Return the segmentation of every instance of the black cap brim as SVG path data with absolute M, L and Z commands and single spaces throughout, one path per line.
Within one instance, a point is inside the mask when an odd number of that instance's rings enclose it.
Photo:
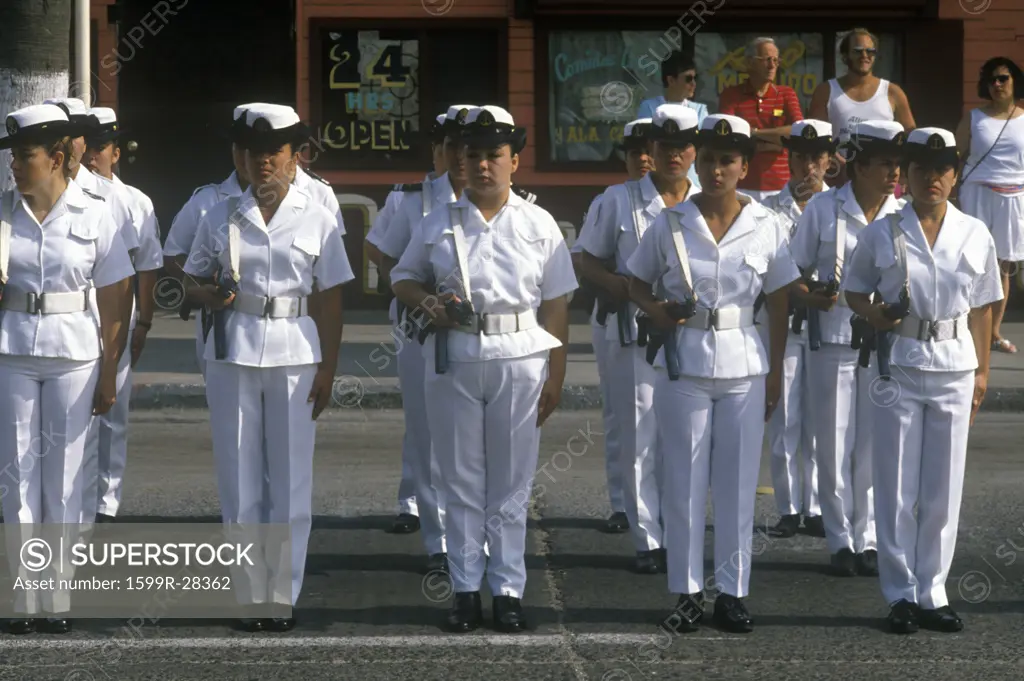
M 957 167 L 960 159 L 958 149 L 951 147 L 939 149 L 934 149 L 918 144 L 906 144 L 903 150 L 903 158 L 908 162 L 914 162 L 933 167 Z
M 461 136 L 464 143 L 468 146 L 481 149 L 493 149 L 507 144 L 511 146 L 514 153 L 519 153 L 526 145 L 526 129 L 518 127 L 512 130 L 497 128 L 471 128 L 463 128 Z
M 47 145 L 52 144 L 65 137 L 75 138 L 80 136 L 81 128 L 73 123 L 65 121 L 53 121 L 42 126 L 38 125 L 21 128 L 14 136 L 8 135 L 0 139 L 0 150 L 7 150 L 23 144 L 34 145 Z
M 753 156 L 756 151 L 756 144 L 754 140 L 747 136 L 736 133 L 731 133 L 723 135 L 711 130 L 703 130 L 698 133 L 696 143 L 698 147 L 704 147 L 717 150 L 737 150 L 748 156 Z
M 257 151 L 275 151 L 286 144 L 291 144 L 295 153 L 302 146 L 311 141 L 310 128 L 301 122 L 288 128 L 263 132 L 259 132 L 247 127 L 245 134 L 236 143 L 248 150 Z

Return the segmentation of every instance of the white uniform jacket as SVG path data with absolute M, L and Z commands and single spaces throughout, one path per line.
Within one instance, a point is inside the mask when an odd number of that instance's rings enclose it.
M 307 194 L 316 202 L 328 209 L 335 217 L 338 228 L 342 236 L 346 235 L 346 230 L 338 199 L 331 185 L 323 179 L 312 176 L 300 166 L 297 166 L 295 177 L 292 184 Z
M 837 212 L 841 210 L 846 226 L 846 238 L 843 252 L 844 268 L 851 258 L 861 233 L 867 226 L 867 220 L 852 191 L 852 183 L 847 183 L 837 190 L 833 188 L 821 193 L 809 202 L 799 220 L 795 234 L 790 242 L 790 250 L 794 261 L 799 268 L 810 273 L 816 272 L 819 280 L 827 282 L 834 274 L 837 257 Z M 820 311 L 819 316 L 822 342 L 849 346 L 852 339 L 850 320 L 852 313 L 841 294 L 837 303 L 830 311 Z M 876 217 L 881 218 L 902 208 L 905 201 L 888 196 Z
M 81 188 L 104 198 L 106 207 L 110 212 L 118 231 L 130 255 L 134 255 L 140 246 L 139 237 L 141 219 L 133 212 L 132 207 L 134 202 L 130 194 L 123 188 L 93 173 L 83 166 L 79 166 L 77 174 L 73 181 Z
M 862 234 L 847 270 L 844 287 L 848 291 L 870 294 L 877 290 L 887 304 L 897 303 L 907 275 L 893 241 L 893 220 L 897 221 L 905 237 L 907 263 L 909 271 L 910 315 L 917 320 L 937 321 L 957 320 L 956 338 L 940 340 L 920 339 L 924 333 L 909 337 L 899 332 L 921 331 L 919 323 L 908 317 L 892 333 L 891 365 L 928 371 L 958 372 L 977 370 L 978 361 L 972 336 L 967 325 L 967 312 L 1000 300 L 1003 296 L 994 240 L 983 222 L 963 213 L 951 204 L 947 204 L 947 212 L 933 248 L 928 245 L 919 220 L 911 204 L 907 204 L 895 215 L 874 221 Z
M 151 200 L 146 194 L 134 187 L 124 184 L 116 174 L 112 181 L 114 185 L 122 189 L 132 199 L 131 208 L 134 216 L 138 237 L 138 249 L 135 255 L 134 264 L 136 271 L 141 272 L 159 270 L 163 265 L 162 249 L 160 241 L 160 231 L 153 204 Z
M 211 208 L 230 197 L 241 196 L 242 191 L 238 182 L 236 172 L 232 172 L 228 178 L 219 184 L 211 184 L 197 188 L 191 197 L 173 219 L 171 227 L 164 244 L 163 253 L 165 257 L 174 257 L 180 255 L 186 255 L 190 252 L 200 221 Z
M 457 200 L 447 173 L 428 183 L 424 182 L 422 191 L 404 192 L 405 196 L 399 203 L 389 224 L 378 245 L 382 253 L 396 260 L 400 259 L 411 239 L 413 227 L 424 219 L 425 198 L 429 200 L 427 213 L 431 212 L 435 207 L 449 204 Z M 424 197 L 424 192 L 428 193 L 429 197 Z
M 602 196 L 593 225 L 580 235 L 580 248 L 598 259 L 606 260 L 614 256 L 616 263 L 616 271 L 621 274 L 628 274 L 627 262 L 637 247 L 640 240 L 666 206 L 649 173 L 638 181 L 631 181 L 609 187 Z M 608 340 L 619 340 L 617 314 L 609 313 L 606 326 Z M 636 338 L 637 333 L 636 316 L 638 309 L 635 304 L 629 303 L 631 338 Z M 692 183 L 684 201 L 697 193 Z
M 240 229 L 238 293 L 269 298 L 305 298 L 316 290 L 326 290 L 355 279 L 333 214 L 296 187 L 291 186 L 268 226 L 264 221 L 250 187 L 239 199 L 235 218 Z M 257 367 L 292 366 L 319 363 L 322 359 L 316 323 L 308 316 L 270 318 L 228 309 L 225 326 L 228 352 L 224 362 Z M 209 211 L 200 223 L 194 244 L 184 269 L 188 275 L 210 278 L 219 270 L 230 271 L 228 201 L 223 201 Z M 205 360 L 215 362 L 215 345 L 210 337 L 206 345 Z
M 592 229 L 597 217 L 604 194 L 602 193 L 594 198 L 583 217 L 582 224 L 577 238 L 570 251 L 571 254 L 582 253 L 583 249 L 582 235 L 588 231 L 586 230 Z M 599 301 L 595 300 L 590 320 L 592 325 L 601 326 L 596 319 L 598 304 Z
M 510 192 L 508 202 L 489 223 L 465 194 L 455 203 L 438 206 L 421 222 L 392 274 L 392 281 L 413 280 L 434 289 L 451 289 L 464 298 L 463 276 L 459 267 L 450 212 L 454 209 L 461 211 L 463 229 L 468 251 L 466 255 L 471 302 L 478 314 L 507 314 L 537 311 L 542 301 L 565 296 L 577 288 L 570 255 L 563 236 L 554 219 L 548 212 Z M 454 331 L 448 335 L 450 360 L 467 362 L 519 358 L 561 346 L 560 341 L 539 325 L 534 328 L 513 333 L 486 335 Z M 424 344 L 424 352 L 432 351 L 432 340 Z
M 751 316 L 754 303 L 762 290 L 768 295 L 799 279 L 799 273 L 789 253 L 785 231 L 775 213 L 750 199 L 720 243 L 716 242 L 696 204 L 689 200 L 663 212 L 647 231 L 628 263 L 629 271 L 640 280 L 656 284 L 656 296 L 682 302 L 690 296 L 691 287 L 686 284 L 672 233 L 674 225 L 668 213 L 678 215 L 692 275 L 691 289 L 696 292 L 698 309 L 736 310 L 735 315 L 746 309 Z M 768 374 L 770 368 L 769 357 L 752 320 L 749 325 L 718 330 L 681 326 L 675 335 L 681 375 L 700 378 L 735 379 Z M 664 350 L 658 353 L 657 366 L 664 366 Z
M 75 292 L 108 286 L 133 276 L 134 272 L 125 243 L 118 237 L 119 228 L 113 221 L 104 201 L 87 196 L 76 182 L 69 182 L 65 191 L 40 225 L 18 191 L 14 190 L 8 279 L 4 293 L 11 297 L 15 292 L 36 294 Z M 91 310 L 56 314 L 32 314 L 9 309 L 0 311 L 0 354 L 71 359 L 78 361 L 97 360 L 101 355 L 99 321 Z

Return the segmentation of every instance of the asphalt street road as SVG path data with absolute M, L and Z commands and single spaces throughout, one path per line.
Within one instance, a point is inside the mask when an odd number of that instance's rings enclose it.
M 956 557 L 948 586 L 951 603 L 965 618 L 966 630 L 954 636 L 926 632 L 899 638 L 884 631 L 885 605 L 875 579 L 840 579 L 827 575 L 824 540 L 802 536 L 787 540 L 755 535 L 750 608 L 758 626 L 751 635 L 727 635 L 710 626 L 683 638 L 659 632 L 658 625 L 675 606 L 664 576 L 642 576 L 631 573 L 633 549 L 627 536 L 603 534 L 598 528 L 607 513 L 600 414 L 584 411 L 557 413 L 545 429 L 536 490 L 528 543 L 529 578 L 525 606 L 534 630 L 519 636 L 498 636 L 486 630 L 465 636 L 448 635 L 440 627 L 447 605 L 445 583 L 423 576 L 420 534 L 396 536 L 385 531 L 394 512 L 402 425 L 400 412 L 349 410 L 326 414 L 320 424 L 315 476 L 314 525 L 298 627 L 288 634 L 240 634 L 223 621 L 162 620 L 132 629 L 121 620 L 80 621 L 71 635 L 0 636 L 0 679 L 84 681 L 134 679 L 286 680 L 335 679 L 389 680 L 494 679 L 637 681 L 644 679 L 890 679 L 1024 679 L 1020 647 L 1024 634 L 1024 513 L 1024 463 L 1019 459 L 1024 423 L 1017 414 L 985 414 L 978 418 L 972 439 Z M 218 507 L 205 411 L 134 412 L 123 521 L 217 522 Z M 771 494 L 758 497 L 758 523 L 773 524 L 777 518 Z M 707 576 L 713 574 L 709 515 Z M 762 485 L 769 484 L 767 456 L 762 471 Z

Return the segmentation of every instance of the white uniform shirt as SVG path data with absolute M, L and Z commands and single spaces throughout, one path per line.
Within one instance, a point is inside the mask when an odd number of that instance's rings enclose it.
M 406 193 L 396 189 L 388 194 L 383 207 L 378 213 L 375 221 L 365 238 L 367 242 L 375 246 L 379 249 L 381 242 L 393 217 Z
M 950 320 L 966 315 L 970 310 L 1001 300 L 1003 295 L 994 241 L 988 228 L 979 220 L 963 213 L 950 204 L 934 245 L 934 251 L 928 244 L 913 205 L 908 204 L 899 211 L 900 227 L 905 234 L 910 285 L 910 314 L 920 319 L 932 321 Z M 844 286 L 849 291 L 868 294 L 878 291 L 886 303 L 893 304 L 898 301 L 906 276 L 896 257 L 891 222 L 888 218 L 874 221 L 862 234 L 852 260 L 848 263 Z M 939 341 L 921 341 L 893 333 L 891 365 L 934 371 L 968 371 L 977 369 L 978 361 L 971 333 L 962 333 L 955 339 Z
M 300 189 L 308 195 L 316 202 L 328 209 L 335 217 L 341 236 L 345 236 L 346 230 L 338 199 L 331 185 L 322 180 L 312 177 L 299 166 L 296 166 L 296 175 L 292 184 Z
M 232 172 L 228 178 L 219 184 L 210 184 L 198 188 L 174 218 L 163 248 L 164 257 L 172 257 L 186 255 L 190 252 L 200 221 L 211 208 L 230 197 L 242 196 L 243 191 L 239 185 L 236 172 Z
M 431 208 L 457 201 L 447 173 L 425 185 L 421 191 L 405 192 L 406 196 L 401 200 L 378 246 L 382 253 L 396 260 L 400 259 L 411 239 L 414 226 L 424 220 L 424 199 L 423 192 L 430 192 Z
M 12 229 L 7 290 L 38 294 L 81 291 L 108 286 L 132 276 L 134 272 L 126 247 L 104 201 L 87 196 L 76 182 L 69 182 L 65 191 L 40 225 L 16 188 L 11 219 Z M 98 318 L 91 308 L 81 312 L 57 314 L 32 314 L 10 310 L 0 311 L 0 350 L 2 354 L 90 361 L 101 357 L 101 341 Z
M 355 279 L 333 214 L 292 185 L 269 224 L 265 224 L 250 187 L 239 199 L 237 223 L 241 231 L 238 292 L 265 297 L 306 297 L 313 292 L 314 279 L 318 290 L 326 290 Z M 228 353 L 224 361 L 240 365 L 261 367 L 306 365 L 322 361 L 316 322 L 310 317 L 268 318 L 234 311 L 228 308 L 225 323 Z M 200 277 L 211 277 L 220 269 L 230 271 L 228 212 L 229 202 L 225 200 L 210 210 L 200 222 L 194 245 L 184 269 L 187 274 Z M 216 361 L 212 330 L 206 346 L 205 360 Z
M 604 194 L 602 193 L 594 198 L 583 217 L 582 225 L 580 229 L 579 236 L 570 250 L 571 254 L 581 253 L 583 251 L 582 242 L 582 236 L 588 229 L 592 229 L 598 213 Z M 604 325 L 598 324 L 596 315 L 599 301 L 595 299 L 591 317 L 591 324 L 605 328 Z
M 470 298 L 478 314 L 509 314 L 538 309 L 542 301 L 565 296 L 577 288 L 570 254 L 561 231 L 548 212 L 511 192 L 506 204 L 489 223 L 465 194 L 454 204 L 437 206 L 420 224 L 392 274 L 392 281 L 414 280 L 431 289 L 445 288 L 455 290 L 461 297 L 465 296 L 454 243 L 454 231 L 450 218 L 450 205 L 458 206 L 462 213 L 462 224 L 468 251 L 465 256 L 469 273 Z M 449 356 L 452 361 L 480 361 L 523 357 L 562 346 L 557 338 L 539 326 L 533 329 L 507 334 L 471 334 L 453 330 L 448 334 Z M 424 353 L 433 351 L 433 337 L 424 345 Z
M 103 197 L 126 248 L 130 254 L 140 248 L 139 235 L 139 227 L 136 223 L 141 221 L 132 211 L 133 200 L 128 192 L 112 182 L 93 173 L 86 168 L 80 165 L 77 173 L 73 180 L 81 188 Z
M 160 241 L 160 230 L 152 201 L 146 194 L 134 187 L 124 184 L 116 174 L 111 182 L 122 189 L 132 198 L 131 208 L 136 218 L 136 223 L 139 245 L 134 260 L 134 265 L 137 272 L 141 272 L 159 270 L 163 265 L 162 249 Z
M 789 183 L 779 192 L 769 196 L 759 203 L 775 212 L 779 217 L 786 235 L 787 240 L 791 240 L 795 234 L 798 222 L 803 212 L 792 193 L 791 185 Z M 768 326 L 767 304 L 762 306 L 758 313 L 756 320 L 759 325 Z M 801 337 L 806 337 L 808 324 L 804 323 L 802 330 Z M 812 200 L 825 190 L 824 184 L 821 190 L 812 196 Z
M 683 235 L 699 308 L 751 308 L 762 290 L 768 295 L 799 279 L 799 272 L 789 253 L 785 231 L 775 213 L 750 199 L 720 243 L 716 242 L 696 204 L 689 200 L 662 213 L 647 231 L 628 263 L 629 272 L 647 283 L 661 282 L 656 286 L 659 297 L 681 302 L 687 299 L 690 289 L 686 284 L 673 239 L 668 212 L 680 214 Z M 768 374 L 770 361 L 756 327 L 752 326 L 709 331 L 680 325 L 676 338 L 681 375 L 701 378 L 734 379 Z M 664 350 L 658 353 L 657 366 L 664 366 Z
M 618 274 L 628 274 L 627 262 L 637 247 L 640 239 L 665 208 L 665 203 L 654 184 L 649 173 L 638 181 L 633 181 L 609 187 L 603 195 L 593 225 L 580 235 L 581 249 L 601 260 L 606 260 L 614 256 Z M 609 312 L 606 327 L 608 340 L 619 340 L 617 314 Z M 639 186 L 642 205 L 632 206 L 628 184 Z M 629 307 L 632 338 L 637 336 L 636 316 L 638 307 L 630 302 Z M 697 193 L 692 183 L 684 200 Z M 634 209 L 639 216 L 638 220 L 634 218 Z
M 836 234 L 837 198 L 846 217 L 846 240 L 844 252 L 844 263 L 849 263 L 861 233 L 867 226 L 867 220 L 852 191 L 852 183 L 847 183 L 837 190 L 833 188 L 816 196 L 805 208 L 790 244 L 793 260 L 800 269 L 810 273 L 816 272 L 819 280 L 827 282 L 834 273 L 837 253 Z M 850 320 L 852 312 L 841 295 L 831 310 L 819 312 L 822 343 L 849 345 L 852 339 Z M 881 218 L 902 208 L 905 202 L 890 195 L 883 204 L 876 217 Z

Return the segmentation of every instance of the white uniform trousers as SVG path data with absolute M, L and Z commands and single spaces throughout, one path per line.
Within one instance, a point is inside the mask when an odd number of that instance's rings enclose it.
M 436 462 L 432 454 L 429 423 L 426 410 L 425 375 L 425 360 L 423 354 L 423 347 L 416 338 L 410 339 L 399 336 L 397 358 L 402 395 L 405 430 L 403 441 L 403 479 L 400 488 L 400 504 L 404 511 L 418 515 L 425 548 L 430 555 L 445 552 L 444 513 L 434 482 L 439 476 Z M 402 501 L 402 488 L 405 484 L 407 467 L 412 485 L 412 510 L 408 511 Z
M 62 533 L 66 549 L 79 538 L 75 531 L 81 519 L 85 489 L 83 469 L 96 385 L 99 377 L 99 362 L 48 358 L 0 355 L 0 458 L 4 464 L 0 486 L 8 553 L 13 573 L 25 579 L 72 579 L 74 570 L 67 555 L 62 562 L 57 554 Z M 38 591 L 14 590 L 14 612 L 27 615 L 66 613 L 70 608 L 70 591 L 59 589 Z M 21 548 L 41 525 L 46 524 L 42 538 L 53 551 L 50 566 L 40 572 L 28 572 L 20 561 Z
M 432 361 L 426 362 L 426 388 L 431 398 L 427 402 L 433 445 L 440 471 L 440 492 L 445 503 L 449 569 L 456 593 L 480 591 L 485 575 L 492 594 L 523 598 L 527 576 L 525 558 L 528 513 L 539 452 L 540 432 L 536 422 L 541 389 L 547 377 L 548 351 L 521 358 L 466 362 L 451 361 L 446 374 L 436 375 Z M 424 346 L 428 358 L 433 357 L 433 335 Z M 491 555 L 485 554 L 485 542 Z
M 207 396 L 210 412 L 217 481 L 224 523 L 252 530 L 262 522 L 290 527 L 290 555 L 265 555 L 265 560 L 246 570 L 239 592 L 239 603 L 273 603 L 294 605 L 301 593 L 312 517 L 313 458 L 316 429 L 308 396 L 317 370 L 317 365 L 286 366 L 263 368 L 213 361 L 207 364 Z
M 122 493 L 122 484 L 127 461 L 127 445 L 129 410 L 132 387 L 131 350 L 129 345 L 123 354 L 118 367 L 116 401 L 110 411 L 104 415 L 94 419 L 94 427 L 98 428 L 98 449 L 96 482 L 98 486 L 98 513 L 115 516 L 119 509 Z
M 619 444 L 625 512 L 630 524 L 630 532 L 637 552 L 663 548 L 660 494 L 660 464 L 658 460 L 657 440 L 658 436 L 654 406 L 655 369 L 645 360 L 645 348 L 639 348 L 634 344 L 624 347 L 617 340 L 607 341 L 611 399 L 619 431 Z
M 816 454 L 818 459 L 820 504 L 829 552 L 833 555 L 845 547 L 856 553 L 876 549 L 876 534 L 872 485 L 872 430 L 877 411 L 871 400 L 871 381 L 877 377 L 877 366 L 872 358 L 872 366 L 863 369 L 858 363 L 858 352 L 847 345 L 823 343 L 819 351 L 810 352 L 811 383 L 816 422 Z
M 607 483 L 610 503 L 613 512 L 624 512 L 625 509 L 620 448 L 619 443 L 619 430 L 615 413 L 612 407 L 612 380 L 609 364 L 610 347 L 606 337 L 606 327 L 592 323 L 592 339 L 599 379 L 602 402 L 602 413 Z
M 788 333 L 783 369 L 784 373 L 781 399 L 766 427 L 775 500 L 780 515 L 794 515 L 821 516 L 821 510 L 818 495 L 818 478 L 815 442 L 814 396 L 810 391 L 809 346 L 805 336 Z M 765 347 L 769 348 L 769 325 L 758 327 Z
M 718 585 L 723 593 L 742 598 L 749 593 L 751 549 L 757 485 L 764 432 L 765 380 L 763 376 L 739 379 L 708 379 L 683 376 L 671 382 L 666 373 L 660 370 L 657 374 L 655 396 L 663 472 L 661 498 L 667 554 L 668 585 L 671 593 L 694 594 Z M 704 575 L 705 517 L 709 486 L 711 491 L 714 516 L 714 576 L 706 582 Z
M 928 610 L 948 606 L 945 583 L 951 567 L 957 536 L 967 451 L 971 404 L 974 387 L 974 372 L 933 372 L 893 366 L 891 382 L 895 403 L 875 410 L 874 433 L 874 472 L 880 582 L 884 598 L 889 604 L 904 598 Z

